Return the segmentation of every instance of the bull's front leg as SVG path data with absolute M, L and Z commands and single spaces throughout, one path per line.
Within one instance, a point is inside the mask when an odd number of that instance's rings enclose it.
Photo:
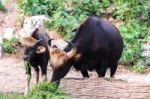
M 25 70 L 26 74 L 26 86 L 25 90 L 24 95 L 27 95 L 28 94 L 30 90 L 30 86 L 31 74 L 31 68 L 29 64 L 29 62 L 24 61 Z

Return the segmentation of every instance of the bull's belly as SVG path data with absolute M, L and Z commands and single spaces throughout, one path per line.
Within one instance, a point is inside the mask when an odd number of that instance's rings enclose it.
M 93 71 L 94 70 L 96 66 L 100 66 L 100 61 L 96 60 L 89 60 L 85 61 L 81 61 L 77 62 L 79 61 L 75 62 L 74 61 L 73 67 L 74 65 L 75 69 L 80 71 L 81 70 L 86 70 Z

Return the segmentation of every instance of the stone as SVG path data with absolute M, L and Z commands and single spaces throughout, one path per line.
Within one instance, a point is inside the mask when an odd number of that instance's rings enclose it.
M 15 29 L 13 28 L 7 27 L 9 28 L 5 28 L 4 31 L 3 38 L 10 40 L 12 37 L 17 36 L 15 33 Z
M 23 27 L 25 30 L 29 30 L 35 28 L 44 28 L 44 22 L 47 21 L 51 21 L 50 18 L 47 17 L 43 15 L 36 15 L 38 16 L 26 17 L 25 17 L 23 25 Z
M 51 21 L 50 18 L 47 17 L 43 15 L 36 15 L 38 16 L 25 17 L 23 24 L 23 26 L 18 32 L 19 39 L 20 38 L 26 36 L 31 36 L 33 31 L 37 28 L 44 28 L 44 22 L 49 21 L 50 22 Z

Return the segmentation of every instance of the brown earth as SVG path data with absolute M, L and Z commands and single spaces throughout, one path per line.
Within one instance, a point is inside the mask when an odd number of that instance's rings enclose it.
M 120 65 L 115 76 L 110 82 L 108 79 L 108 73 L 105 78 L 98 78 L 96 73 L 94 72 L 90 72 L 90 79 L 84 79 L 81 74 L 81 73 L 76 71 L 72 68 L 65 78 L 61 80 L 60 89 L 64 90 L 64 91 L 74 99 L 149 99 L 150 95 L 150 73 L 146 74 L 137 74 L 133 72 L 129 71 L 125 69 L 121 66 Z M 5 57 L 0 60 L 0 92 L 7 93 L 22 93 L 24 92 L 25 84 L 25 79 L 24 70 L 21 57 L 16 56 L 16 57 L 9 55 L 5 55 Z M 52 71 L 52 70 L 50 66 L 48 66 L 48 79 L 50 82 Z M 32 79 L 32 83 L 31 87 L 34 83 L 34 73 Z
M 77 72 L 73 69 L 70 70 L 70 71 L 65 78 L 61 80 L 60 88 L 63 90 L 74 99 L 149 99 L 150 95 L 150 73 L 144 74 L 137 74 L 134 72 L 129 71 L 125 69 L 121 66 L 119 66 L 115 78 L 111 80 L 113 81 L 108 81 L 108 72 L 107 77 L 103 78 L 98 78 L 96 73 L 94 72 L 90 72 L 90 79 L 86 79 L 82 78 L 81 72 Z M 15 55 L 17 56 L 11 55 L 5 55 L 4 58 L 0 59 L 0 92 L 7 93 L 22 93 L 24 92 L 25 84 L 25 78 L 21 55 Z M 20 23 L 16 20 L 19 18 L 18 14 L 17 5 L 15 2 L 11 2 L 7 4 L 8 12 L 9 13 L 6 13 L 0 12 L 0 34 L 2 34 L 4 29 L 4 28 L 11 27 L 15 28 L 17 31 L 20 27 Z M 50 80 L 51 78 L 52 70 L 50 66 L 48 66 L 48 79 Z M 55 31 L 51 34 L 57 37 L 57 35 Z M 32 84 L 34 83 L 34 79 L 32 79 Z

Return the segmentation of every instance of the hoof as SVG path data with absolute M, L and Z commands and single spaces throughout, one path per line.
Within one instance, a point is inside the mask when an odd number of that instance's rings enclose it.
M 108 77 L 110 78 L 103 78 L 106 80 L 112 82 L 112 77 Z
M 25 97 L 29 92 L 30 91 L 29 88 L 26 88 L 24 94 Z

